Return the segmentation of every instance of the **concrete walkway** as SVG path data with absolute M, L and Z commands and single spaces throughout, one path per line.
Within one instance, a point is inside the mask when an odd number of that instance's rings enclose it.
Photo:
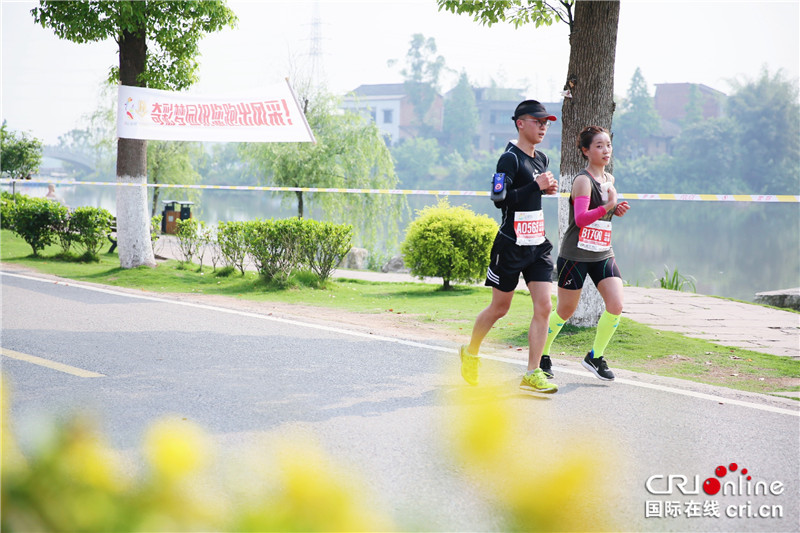
M 800 314 L 756 305 L 696 294 L 656 288 L 629 287 L 625 287 L 625 301 L 623 315 L 635 321 L 658 329 L 677 332 L 686 336 L 704 339 L 724 346 L 737 347 L 780 356 L 785 356 L 800 360 Z M 331 277 L 390 282 L 412 282 L 421 280 L 408 274 L 337 269 Z M 157 253 L 163 257 L 176 258 L 174 237 L 165 235 L 164 243 L 156 247 Z M 440 278 L 425 278 L 426 283 L 443 283 Z M 557 287 L 554 282 L 552 291 L 555 296 Z M 519 287 L 526 290 L 522 280 Z
M 686 336 L 704 339 L 725 346 L 738 347 L 775 355 L 791 357 L 800 360 L 800 314 L 756 305 L 707 296 L 656 288 L 629 287 L 625 287 L 625 302 L 623 316 L 657 329 L 677 332 Z M 379 281 L 406 282 L 420 280 L 407 274 L 383 273 L 368 271 L 336 270 L 333 277 Z M 425 278 L 428 283 L 441 283 L 441 279 Z M 552 294 L 556 295 L 557 287 L 554 282 Z M 520 288 L 525 289 L 521 282 Z

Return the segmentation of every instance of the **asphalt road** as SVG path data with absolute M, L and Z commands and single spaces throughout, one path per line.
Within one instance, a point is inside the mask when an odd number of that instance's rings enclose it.
M 80 412 L 93 414 L 114 446 L 135 458 L 145 428 L 160 416 L 177 415 L 202 425 L 231 456 L 261 437 L 299 431 L 313 435 L 336 461 L 356 471 L 367 484 L 375 507 L 388 513 L 401 528 L 446 531 L 502 530 L 504 525 L 490 504 L 491 495 L 447 450 L 449 420 L 471 407 L 460 395 L 465 387 L 458 372 L 457 347 L 418 339 L 401 339 L 339 325 L 237 310 L 234 303 L 219 308 L 192 301 L 2 273 L 2 374 L 12 389 L 12 423 L 23 447 L 30 447 L 53 421 Z M 518 453 L 535 455 L 547 464 L 558 464 L 561 452 L 582 442 L 596 449 L 602 489 L 587 486 L 586 502 L 600 503 L 622 531 L 798 531 L 800 520 L 800 405 L 793 401 L 623 372 L 614 384 L 601 382 L 576 365 L 555 367 L 559 393 L 535 398 L 518 393 L 521 361 L 491 358 L 484 361 L 477 401 L 496 402 L 523 420 L 516 435 L 533 443 Z M 715 467 L 734 463 L 749 470 L 754 482 L 782 483 L 780 494 L 682 494 L 676 486 L 666 495 L 669 476 L 685 476 L 691 485 L 714 476 Z M 719 503 L 720 516 L 685 516 L 691 501 Z M 683 509 L 679 517 L 661 517 L 668 501 Z M 59 369 L 43 366 L 47 361 L 68 365 Z M 102 375 L 81 378 L 79 370 Z M 32 355 L 45 361 L 19 359 Z

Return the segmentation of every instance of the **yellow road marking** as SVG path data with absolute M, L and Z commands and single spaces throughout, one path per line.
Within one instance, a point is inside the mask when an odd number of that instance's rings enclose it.
M 31 355 L 18 352 L 4 348 L 0 348 L 0 351 L 4 356 L 34 364 L 62 372 L 81 377 L 89 378 L 102 377 L 106 377 L 102 374 L 82 369 Z

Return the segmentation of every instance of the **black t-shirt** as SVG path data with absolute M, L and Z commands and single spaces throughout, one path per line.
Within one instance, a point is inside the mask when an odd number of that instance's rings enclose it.
M 549 159 L 545 154 L 539 151 L 534 151 L 534 157 L 529 156 L 512 143 L 508 143 L 504 153 L 500 156 L 496 168 L 496 173 L 504 173 L 510 181 L 507 185 L 507 191 L 506 198 L 500 202 L 494 202 L 496 207 L 502 209 L 502 221 L 498 232 L 512 241 L 516 241 L 516 234 L 514 228 L 514 220 L 516 211 L 539 211 L 543 208 L 541 202 L 542 192 L 535 180 L 535 176 L 547 171 Z

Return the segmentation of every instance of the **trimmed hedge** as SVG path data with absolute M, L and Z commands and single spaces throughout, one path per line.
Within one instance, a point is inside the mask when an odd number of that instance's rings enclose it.
M 93 259 L 97 258 L 100 248 L 110 232 L 113 216 L 106 209 L 93 207 L 80 207 L 70 211 L 65 205 L 43 198 L 31 197 L 19 194 L 13 195 L 4 192 L 0 200 L 0 215 L 3 227 L 13 231 L 31 246 L 34 255 L 38 256 L 39 252 L 45 247 L 58 242 L 62 249 L 62 253 L 68 255 L 73 245 L 78 244 L 84 248 L 84 256 Z
M 321 282 L 325 282 L 350 249 L 353 232 L 352 226 L 321 222 L 309 219 L 288 218 L 288 219 L 261 219 L 245 222 L 220 222 L 217 232 L 217 240 L 226 266 L 236 266 L 243 274 L 245 260 L 249 257 L 262 277 L 266 280 L 282 285 L 286 285 L 292 273 L 301 269 L 307 269 L 313 272 Z
M 68 233 L 72 236 L 78 235 L 77 240 L 84 249 L 87 256 L 93 258 L 97 258 L 101 247 L 104 243 L 110 233 L 113 219 L 113 215 L 105 209 L 101 208 L 84 206 L 74 209 L 69 217 L 68 228 Z
M 326 222 L 320 222 L 304 218 L 300 250 L 303 261 L 319 278 L 323 282 L 328 279 L 335 268 L 343 259 L 350 249 L 354 228 L 350 225 L 342 225 Z
M 34 256 L 38 256 L 39 252 L 45 247 L 54 243 L 60 231 L 64 231 L 69 214 L 68 208 L 60 203 L 42 198 L 27 197 L 24 201 L 17 201 L 14 205 L 10 202 L 4 207 L 3 218 L 10 218 L 10 224 L 6 226 L 28 243 L 32 248 Z
M 219 222 L 216 236 L 223 262 L 226 267 L 236 268 L 244 275 L 248 249 L 245 233 L 246 222 L 236 221 L 230 221 L 228 222 Z
M 226 267 L 235 268 L 244 274 L 246 262 L 250 259 L 264 279 L 285 286 L 293 272 L 304 269 L 312 272 L 321 282 L 325 282 L 350 249 L 353 233 L 353 226 L 299 218 L 220 222 L 215 231 L 206 228 L 204 222 L 191 218 L 178 221 L 176 231 L 180 261 L 186 264 L 198 256 L 202 262 L 205 245 L 218 246 L 218 253 Z M 64 253 L 68 254 L 73 243 L 80 243 L 86 250 L 86 255 L 95 258 L 102 244 L 111 232 L 113 217 L 106 209 L 90 207 L 76 208 L 71 214 L 67 207 L 49 200 L 18 195 L 13 196 L 4 192 L 0 201 L 0 214 L 4 228 L 10 229 L 30 244 L 35 256 L 45 247 L 59 240 Z M 151 238 L 157 239 L 160 217 L 151 219 Z
M 408 227 L 406 237 L 401 246 L 405 264 L 409 267 L 412 275 L 419 277 L 442 277 L 444 289 L 449 289 L 451 282 L 475 283 L 480 281 L 485 275 L 489 263 L 491 249 L 498 227 L 495 221 L 486 215 L 477 215 L 466 207 L 451 207 L 446 200 L 440 200 L 436 206 L 430 206 L 418 211 L 418 217 Z

